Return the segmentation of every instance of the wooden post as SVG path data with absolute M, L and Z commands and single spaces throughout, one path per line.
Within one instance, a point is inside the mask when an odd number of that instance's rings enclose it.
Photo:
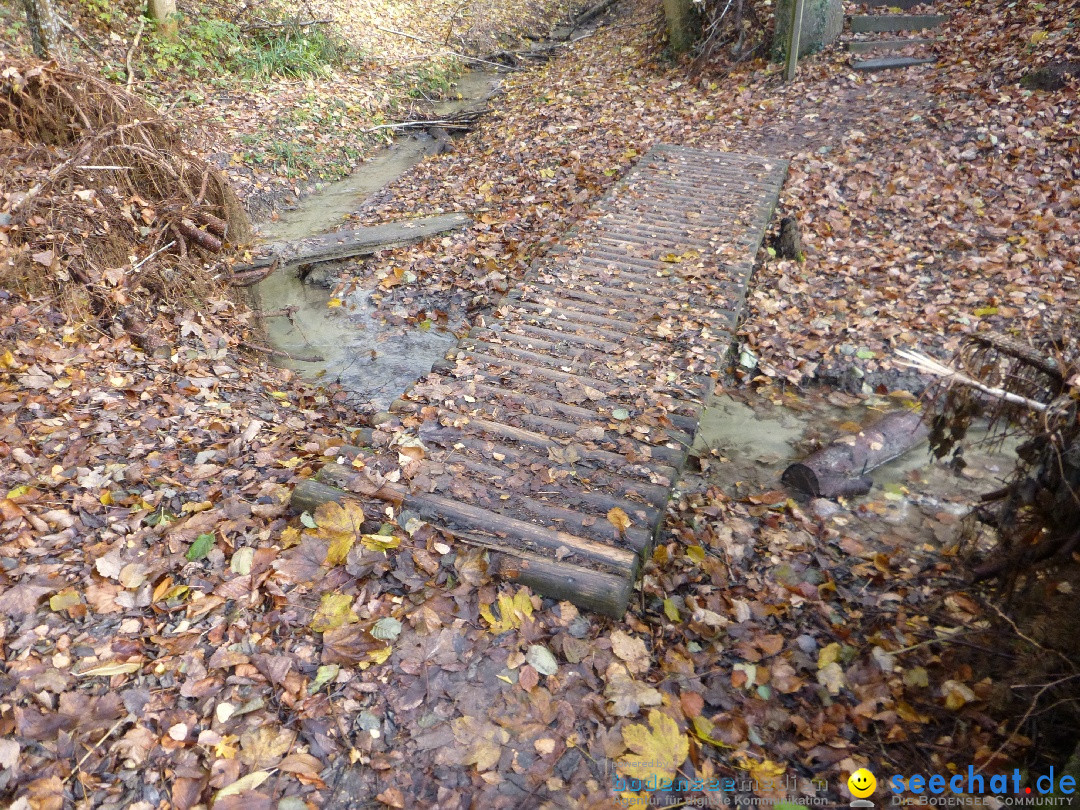
M 792 18 L 785 73 L 785 81 L 789 82 L 794 81 L 800 46 L 800 39 L 804 10 L 804 0 L 794 0 L 792 7 Z

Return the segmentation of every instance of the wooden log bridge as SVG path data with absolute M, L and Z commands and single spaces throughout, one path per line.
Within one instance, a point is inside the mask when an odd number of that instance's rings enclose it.
M 653 148 L 595 207 L 586 220 L 534 266 L 528 277 L 497 306 L 492 316 L 391 407 L 426 447 L 420 471 L 407 484 L 387 485 L 377 494 L 347 466 L 329 465 L 294 491 L 293 507 L 308 510 L 323 500 L 346 498 L 351 491 L 390 500 L 464 541 L 489 548 L 492 570 L 539 592 L 617 618 L 626 611 L 641 561 L 650 551 L 693 438 L 703 404 L 728 351 L 753 265 L 788 168 L 782 160 L 664 145 Z

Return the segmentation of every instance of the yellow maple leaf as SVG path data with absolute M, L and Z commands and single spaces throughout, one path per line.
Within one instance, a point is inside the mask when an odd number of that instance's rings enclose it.
M 320 505 L 315 511 L 313 516 L 317 527 L 317 535 L 333 541 L 337 537 L 344 535 L 354 539 L 363 532 L 362 527 L 364 519 L 364 513 L 362 507 L 354 501 L 347 500 L 341 504 L 331 501 Z
M 388 646 L 368 653 L 367 661 L 359 665 L 360 669 L 365 669 L 372 664 L 379 665 L 383 664 L 389 658 L 393 651 L 392 647 Z
M 286 527 L 282 532 L 280 540 L 283 548 L 286 549 L 298 545 L 301 541 L 301 533 L 296 527 Z
M 325 564 L 329 568 L 345 562 L 352 547 L 355 541 L 355 534 L 340 533 L 331 539 L 330 545 L 326 553 Z
M 315 632 L 325 632 L 343 625 L 357 622 L 358 618 L 351 610 L 353 600 L 351 596 L 344 594 L 329 593 L 323 595 L 320 605 L 313 618 L 310 625 Z
M 732 746 L 712 736 L 715 726 L 712 721 L 701 714 L 692 718 L 693 734 L 700 740 L 720 748 L 732 748 Z
M 238 751 L 236 744 L 239 738 L 235 735 L 227 735 L 214 745 L 215 754 L 218 758 L 227 759 L 231 759 L 235 757 Z
M 631 724 L 622 729 L 623 741 L 632 753 L 628 753 L 619 758 L 617 765 L 619 772 L 631 778 L 648 781 L 655 776 L 655 784 L 673 780 L 679 768 L 687 758 L 689 751 L 689 742 L 686 734 L 681 731 L 677 723 L 665 713 L 654 709 L 649 712 L 648 727 L 641 724 Z
M 520 628 L 526 619 L 530 619 L 533 611 L 531 599 L 528 592 L 525 588 L 521 588 L 514 597 L 502 594 L 498 597 L 499 617 L 494 616 L 491 605 L 486 604 L 481 606 L 479 610 L 480 614 L 490 625 L 489 629 L 492 634 L 496 635 Z

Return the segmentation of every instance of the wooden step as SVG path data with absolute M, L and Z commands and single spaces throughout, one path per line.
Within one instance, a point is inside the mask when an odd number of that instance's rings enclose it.
M 854 53 L 864 53 L 879 50 L 899 50 L 907 47 L 918 46 L 925 46 L 934 44 L 935 40 L 928 38 L 894 38 L 888 39 L 853 41 L 847 42 L 847 51 Z
M 859 60 L 852 63 L 852 68 L 861 71 L 874 72 L 935 63 L 937 58 L 891 57 Z
M 857 33 L 867 33 L 913 31 L 938 28 L 948 20 L 948 16 L 932 14 L 922 15 L 884 14 L 880 15 L 853 15 L 850 19 L 850 31 Z

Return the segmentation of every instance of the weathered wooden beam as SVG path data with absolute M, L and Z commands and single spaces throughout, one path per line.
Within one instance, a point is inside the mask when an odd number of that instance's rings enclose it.
M 626 612 L 635 582 L 633 578 L 622 577 L 521 552 L 510 553 L 501 548 L 490 553 L 489 568 L 491 573 L 503 579 L 520 583 L 549 598 L 569 601 L 585 609 L 620 620 Z M 471 538 L 462 534 L 454 535 L 469 543 Z
M 906 452 L 926 439 L 928 431 L 920 413 L 908 410 L 893 411 L 855 435 L 842 436 L 805 459 L 786 468 L 781 479 L 786 486 L 804 495 L 825 498 L 857 496 L 868 493 L 873 483 L 867 473 Z
M 891 14 L 879 15 L 853 15 L 850 19 L 850 30 L 855 33 L 889 32 L 910 31 L 938 28 L 949 19 L 948 15 L 931 14 L 915 15 Z
M 624 549 L 525 521 L 471 504 L 462 503 L 436 494 L 409 491 L 406 487 L 396 484 L 385 484 L 373 497 L 391 502 L 417 514 L 434 525 L 456 534 L 466 532 L 473 536 L 489 535 L 491 544 L 502 538 L 512 538 L 517 546 L 554 557 L 576 559 L 622 577 L 635 578 L 640 560 L 635 551 Z M 294 491 L 290 505 L 296 510 L 302 506 L 309 512 L 325 501 L 364 500 L 339 487 L 346 486 L 357 477 L 341 465 L 325 465 L 318 475 L 333 479 L 341 485 L 335 486 L 312 479 L 302 482 Z M 298 501 L 296 491 L 303 489 Z
M 444 214 L 432 217 L 361 227 L 340 229 L 327 234 L 298 240 L 269 243 L 256 249 L 249 261 L 235 266 L 232 272 L 241 273 L 269 266 L 278 260 L 279 266 L 287 269 L 315 263 L 332 261 L 372 254 L 381 250 L 406 244 L 469 225 L 473 221 L 466 214 Z

